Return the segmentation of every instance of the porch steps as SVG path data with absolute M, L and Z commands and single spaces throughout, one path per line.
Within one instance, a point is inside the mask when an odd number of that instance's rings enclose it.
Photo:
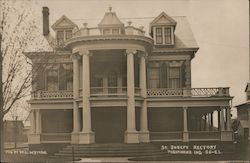
M 156 155 L 160 155 L 164 153 L 160 148 L 159 146 L 152 144 L 93 144 L 91 145 L 74 145 L 74 155 L 76 158 L 87 157 L 126 157 L 143 156 Z M 62 158 L 72 158 L 72 145 L 69 145 L 64 148 L 54 155 L 55 157 Z

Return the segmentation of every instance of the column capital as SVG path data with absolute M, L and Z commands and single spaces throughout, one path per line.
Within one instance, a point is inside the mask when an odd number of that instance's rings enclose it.
M 189 108 L 186 106 L 181 107 L 184 109 L 182 110 L 187 110 Z
M 70 56 L 72 60 L 79 60 L 81 58 L 79 54 L 77 53 L 72 53 L 74 54 L 70 54 L 72 55 Z
M 129 48 L 131 49 L 126 49 L 126 55 L 131 54 L 136 54 L 137 53 L 137 49 L 133 48 Z
M 220 105 L 219 110 L 222 110 L 226 108 L 226 106 L 221 106 Z
M 143 52 L 140 52 L 137 56 L 140 58 L 145 58 L 146 59 L 148 55 L 147 54 L 144 50 Z
M 79 51 L 79 55 L 84 56 L 84 55 L 91 56 L 91 52 L 88 50 L 84 49 Z

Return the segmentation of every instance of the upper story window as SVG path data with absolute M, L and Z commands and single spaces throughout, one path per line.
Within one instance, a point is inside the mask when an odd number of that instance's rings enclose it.
M 119 35 L 120 33 L 120 29 L 118 28 L 109 28 L 105 29 L 102 29 L 103 36 L 104 35 Z
M 48 91 L 51 91 L 58 90 L 58 70 L 50 69 L 48 70 L 47 71 L 47 77 L 46 75 L 47 79 L 47 82 L 46 87 Z
M 72 38 L 72 32 L 74 29 L 78 29 L 78 26 L 68 18 L 65 16 L 63 16 L 59 19 L 51 26 L 54 31 L 55 31 L 56 35 L 56 44 L 60 46 L 62 46 L 66 40 L 67 40 L 71 38 Z
M 162 28 L 156 28 L 156 44 L 163 44 L 163 33 L 162 35 L 163 31 L 162 33 Z
M 70 39 L 71 37 L 72 39 L 72 30 L 66 30 L 66 40 Z
M 167 44 L 171 44 L 172 42 L 172 33 L 171 28 L 167 27 L 169 28 L 164 28 L 164 32 L 165 36 L 164 35 L 165 39 L 165 43 Z
M 162 26 L 164 27 L 154 27 L 154 34 L 153 38 L 154 36 L 155 45 L 172 45 L 174 44 L 173 33 L 173 27 L 166 27 Z
M 163 12 L 155 18 L 150 24 L 150 29 L 151 33 L 149 34 L 153 37 L 154 41 L 154 44 L 157 45 L 162 45 L 160 46 L 167 45 L 174 45 L 174 31 L 177 24 L 177 22 L 172 18 L 165 13 Z
M 72 30 L 60 30 L 58 31 L 57 32 L 57 44 L 59 45 L 63 45 L 65 41 L 71 38 L 72 38 Z

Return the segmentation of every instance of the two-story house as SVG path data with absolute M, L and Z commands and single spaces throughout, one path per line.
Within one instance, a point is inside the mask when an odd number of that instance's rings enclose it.
M 55 33 L 54 51 L 48 52 L 29 52 L 25 55 L 33 61 L 33 68 L 41 66 L 36 73 L 38 78 L 33 83 L 32 97 L 29 102 L 31 106 L 31 122 L 32 130 L 28 140 L 30 145 L 70 143 L 75 144 L 110 143 L 139 143 L 162 142 L 228 141 L 232 141 L 232 134 L 230 124 L 230 102 L 232 98 L 229 94 L 229 88 L 191 88 L 191 62 L 199 48 L 198 47 L 186 17 L 181 16 L 171 17 L 163 12 L 148 23 L 149 33 L 145 32 L 142 27 L 135 27 L 129 22 L 127 26 L 118 18 L 115 12 L 110 9 L 95 27 L 89 27 L 86 22 L 82 28 L 64 15 L 51 26 Z M 48 8 L 43 7 L 44 34 L 46 38 L 49 34 Z

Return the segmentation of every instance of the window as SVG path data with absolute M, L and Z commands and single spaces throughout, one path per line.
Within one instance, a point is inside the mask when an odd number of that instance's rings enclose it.
M 180 85 L 180 68 L 178 67 L 170 67 L 169 70 L 169 87 L 172 88 L 178 88 L 182 87 Z
M 47 70 L 47 90 L 51 91 L 54 90 L 58 90 L 58 70 Z
M 59 45 L 63 45 L 64 41 L 64 31 L 57 31 L 57 44 Z
M 159 68 L 158 68 L 152 67 L 154 68 L 150 68 L 149 71 L 149 87 L 152 88 L 158 88 L 160 87 L 159 72 Z
M 119 33 L 119 29 L 112 29 L 112 34 L 114 35 L 118 35 Z
M 98 76 L 95 76 L 94 81 L 94 86 L 97 87 L 103 87 L 103 78 Z
M 110 72 L 108 75 L 108 81 L 109 93 L 116 93 L 117 89 L 117 74 L 114 72 Z
M 103 29 L 103 35 L 110 35 L 111 33 L 110 34 L 110 29 Z
M 66 40 L 72 38 L 72 30 L 66 30 Z
M 163 37 L 162 32 L 162 28 L 156 28 L 156 44 L 163 44 Z
M 167 88 L 167 65 L 165 64 L 164 63 L 161 67 L 161 77 L 160 75 L 161 79 L 161 87 L 163 88 Z
M 165 36 L 165 44 L 171 44 L 172 43 L 171 32 L 171 28 L 167 27 L 169 28 L 165 28 L 164 30 Z

